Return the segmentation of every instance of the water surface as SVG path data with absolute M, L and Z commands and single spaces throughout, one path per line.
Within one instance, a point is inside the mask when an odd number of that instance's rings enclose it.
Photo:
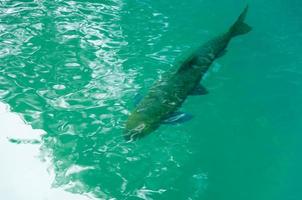
M 0 99 L 11 106 L 11 111 L 21 115 L 25 122 L 35 129 L 43 129 L 45 133 L 41 138 L 41 154 L 51 160 L 49 167 L 55 171 L 54 187 L 63 188 L 72 193 L 91 193 L 96 199 L 150 199 L 261 200 L 297 200 L 302 198 L 300 182 L 302 162 L 298 154 L 301 150 L 301 135 L 302 65 L 301 50 L 302 34 L 300 1 L 270 0 L 265 2 L 258 0 L 251 1 L 247 21 L 254 28 L 251 33 L 233 40 L 226 55 L 215 62 L 203 84 L 210 91 L 209 95 L 188 98 L 181 110 L 195 115 L 191 121 L 177 126 L 163 126 L 147 137 L 134 143 L 126 143 L 122 136 L 124 123 L 133 108 L 133 96 L 138 92 L 144 93 L 166 70 L 177 66 L 178 61 L 203 42 L 226 30 L 246 5 L 246 1 L 230 0 L 213 1 L 207 0 L 177 2 L 173 1 L 97 0 L 82 1 L 44 0 L 13 0 L 0 2 Z

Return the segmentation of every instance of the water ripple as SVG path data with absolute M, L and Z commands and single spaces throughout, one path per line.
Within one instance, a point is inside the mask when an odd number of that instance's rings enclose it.
M 179 168 L 182 161 L 187 159 L 187 154 L 180 158 L 175 156 L 179 152 L 173 151 L 174 146 L 178 144 L 179 149 L 185 149 L 188 139 L 186 135 L 174 137 L 170 134 L 152 139 L 150 144 L 143 143 L 131 144 L 125 142 L 122 136 L 122 132 L 125 119 L 130 112 L 133 95 L 141 88 L 142 81 L 147 85 L 153 82 L 155 78 L 148 78 L 143 75 L 162 74 L 161 66 L 170 66 L 174 58 L 170 52 L 180 53 L 170 45 L 164 44 L 163 36 L 169 27 L 169 19 L 158 10 L 147 3 L 137 2 L 136 6 L 131 6 L 131 2 L 126 2 L 115 0 L 109 2 L 87 1 L 68 1 L 58 0 L 54 1 L 38 0 L 28 2 L 16 1 L 9 1 L 1 2 L 0 16 L 1 20 L 0 29 L 0 72 L 0 98 L 10 104 L 14 112 L 21 113 L 25 121 L 34 127 L 43 129 L 48 133 L 42 137 L 42 150 L 50 162 L 56 176 L 53 186 L 62 187 L 69 191 L 79 193 L 87 193 L 92 192 L 96 197 L 117 199 L 134 197 L 146 199 L 150 199 L 165 192 L 174 180 L 167 171 Z M 164 184 L 158 182 L 154 185 L 160 176 L 166 179 Z M 164 148 L 155 149 L 152 145 L 156 143 Z M 147 19 L 151 22 L 149 26 L 144 26 Z M 138 177 L 146 177 L 146 180 L 138 180 Z M 160 64 L 157 69 L 151 67 Z M 171 142 L 166 142 L 168 137 Z

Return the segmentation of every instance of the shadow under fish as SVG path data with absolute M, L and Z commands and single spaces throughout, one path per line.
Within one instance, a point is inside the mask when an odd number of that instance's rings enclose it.
M 209 92 L 199 83 L 215 59 L 220 57 L 225 54 L 227 46 L 233 37 L 251 32 L 252 28 L 244 22 L 248 9 L 248 5 L 227 32 L 210 40 L 198 48 L 197 50 L 181 63 L 180 67 L 174 72 L 167 75 L 153 85 L 149 90 L 146 96 L 144 97 L 138 102 L 136 107 L 127 120 L 124 132 L 124 137 L 127 141 L 141 138 L 154 131 L 163 123 L 171 123 L 173 124 L 189 120 L 192 116 L 177 111 L 189 95 L 204 95 Z

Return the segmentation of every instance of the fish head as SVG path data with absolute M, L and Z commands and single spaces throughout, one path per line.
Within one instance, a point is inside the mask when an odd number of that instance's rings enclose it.
M 125 129 L 124 132 L 124 136 L 125 140 L 130 141 L 136 140 L 141 138 L 152 132 L 158 128 L 159 127 L 159 123 L 155 120 L 151 119 L 145 115 L 137 113 L 134 113 L 130 115 L 126 123 Z

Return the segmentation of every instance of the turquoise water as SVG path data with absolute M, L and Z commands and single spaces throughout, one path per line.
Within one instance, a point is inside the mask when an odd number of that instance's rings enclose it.
M 164 126 L 141 140 L 131 143 L 125 143 L 122 134 L 125 121 L 133 108 L 133 97 L 139 91 L 143 93 L 166 71 L 177 64 L 179 60 L 205 41 L 226 30 L 246 5 L 246 1 L 224 0 L 218 1 L 202 0 L 177 2 L 173 1 L 97 0 L 84 1 L 42 0 L 31 0 L 0 2 L 0 99 L 10 105 L 12 111 L 21 115 L 25 121 L 35 129 L 42 129 L 47 133 L 42 137 L 41 154 L 50 161 L 56 175 L 53 187 L 63 188 L 72 193 L 90 193 L 99 199 L 148 199 L 263 200 L 302 200 L 301 182 L 302 175 L 300 171 L 302 164 L 299 154 L 301 150 L 302 108 L 299 103 L 302 99 L 302 69 L 301 44 L 302 40 L 301 11 L 302 3 L 297 0 L 287 1 L 283 0 L 251 1 L 247 21 L 254 29 L 251 33 L 233 40 L 228 48 L 228 53 L 216 61 L 203 83 L 210 91 L 209 95 L 189 97 L 181 109 L 195 116 L 191 121 L 175 126 Z

